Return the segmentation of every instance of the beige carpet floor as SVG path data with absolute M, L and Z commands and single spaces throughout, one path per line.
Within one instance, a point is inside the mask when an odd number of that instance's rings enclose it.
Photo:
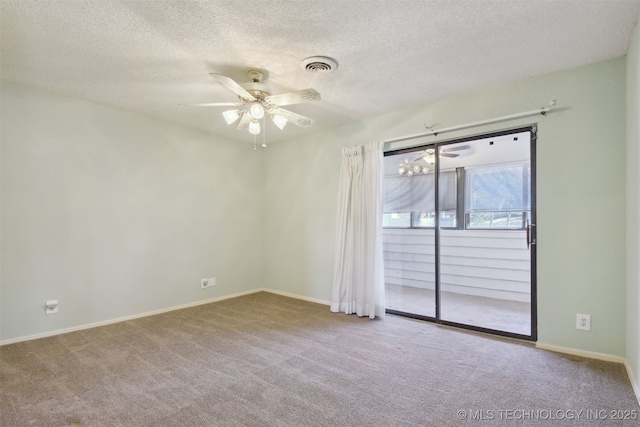
M 0 347 L 0 421 L 3 426 L 470 426 L 505 425 L 638 426 L 638 420 L 614 421 L 610 416 L 640 411 L 623 365 L 542 351 L 527 343 L 465 331 L 396 316 L 373 320 L 329 312 L 328 307 L 267 293 L 257 293 L 228 300 L 73 333 Z

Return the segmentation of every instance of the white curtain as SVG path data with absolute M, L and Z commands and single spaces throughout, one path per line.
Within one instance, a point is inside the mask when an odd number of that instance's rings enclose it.
M 384 192 L 383 169 L 383 142 L 373 142 L 368 144 L 342 149 L 342 163 L 339 190 L 336 245 L 336 257 L 331 307 L 331 312 L 343 312 L 360 316 L 384 317 L 384 272 L 382 238 L 382 221 Z

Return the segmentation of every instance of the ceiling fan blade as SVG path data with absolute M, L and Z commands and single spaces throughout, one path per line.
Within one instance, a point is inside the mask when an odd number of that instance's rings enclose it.
M 424 151 L 419 155 L 411 160 L 411 162 L 414 162 L 424 158 L 425 157 L 429 155 Z
M 454 158 L 459 156 L 459 154 L 455 154 L 446 152 L 441 152 L 440 155 L 442 157 Z
M 244 104 L 240 103 L 237 103 L 228 102 L 224 103 L 197 103 L 183 104 L 179 104 L 179 106 L 201 106 L 205 107 L 230 106 L 240 106 Z
M 249 125 L 251 122 L 252 117 L 251 116 L 248 112 L 244 111 L 241 119 L 236 129 L 240 131 L 248 129 Z
M 471 148 L 471 146 L 467 145 L 464 145 L 460 146 L 455 146 L 450 148 L 446 148 L 442 150 L 441 149 L 441 153 L 449 152 L 454 151 L 459 151 L 466 150 Z
M 214 73 L 209 73 L 209 75 L 216 79 L 220 83 L 235 93 L 242 98 L 250 101 L 254 101 L 257 99 L 232 79 L 226 76 L 220 74 Z
M 269 113 L 273 115 L 279 115 L 287 119 L 289 122 L 301 127 L 309 127 L 313 125 L 314 121 L 313 119 L 303 116 L 285 109 L 274 107 L 269 110 Z
M 310 88 L 307 89 L 291 92 L 275 95 L 268 96 L 264 99 L 272 105 L 277 106 L 289 105 L 310 102 L 315 101 L 319 101 L 321 98 L 321 94 L 314 89 Z

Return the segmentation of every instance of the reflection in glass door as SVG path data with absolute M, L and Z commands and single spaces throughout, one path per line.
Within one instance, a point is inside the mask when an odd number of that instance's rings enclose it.
M 385 188 L 384 241 L 387 308 L 390 312 L 522 338 L 535 339 L 535 246 L 533 225 L 535 218 L 531 152 L 535 141 L 532 127 L 523 129 L 419 147 L 396 153 L 387 153 L 385 160 Z
M 384 251 L 386 308 L 390 310 L 435 318 L 435 217 L 435 175 L 425 162 L 420 160 L 420 153 L 415 153 L 385 157 L 385 198 L 383 220 L 383 247 Z

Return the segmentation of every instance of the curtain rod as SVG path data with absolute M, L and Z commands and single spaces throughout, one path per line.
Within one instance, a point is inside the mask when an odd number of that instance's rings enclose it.
M 551 107 L 555 106 L 556 102 L 557 101 L 553 100 L 549 102 L 549 106 L 534 110 L 499 117 L 460 125 L 453 126 L 436 130 L 431 130 L 427 132 L 416 134 L 403 136 L 391 139 L 383 140 L 383 143 L 389 143 L 412 139 L 432 135 L 437 135 L 441 133 L 488 124 L 511 119 L 529 116 L 539 114 L 544 115 L 548 112 L 552 111 Z

